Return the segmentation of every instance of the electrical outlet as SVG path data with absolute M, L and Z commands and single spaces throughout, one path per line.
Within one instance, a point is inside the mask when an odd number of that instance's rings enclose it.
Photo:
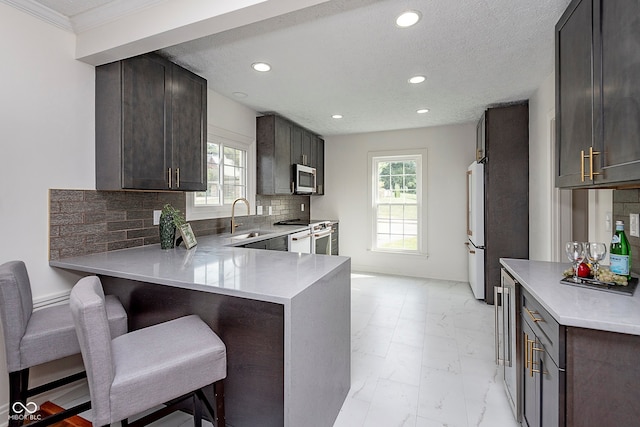
M 257 215 L 262 215 L 263 213 L 263 207 L 261 206 L 257 206 Z
M 154 210 L 153 213 L 153 225 L 158 225 L 160 221 L 161 211 L 162 210 Z
M 305 208 L 304 202 L 302 205 L 301 203 L 301 211 L 304 212 Z
M 640 237 L 639 224 L 639 220 L 640 214 L 630 214 L 630 236 L 636 237 Z

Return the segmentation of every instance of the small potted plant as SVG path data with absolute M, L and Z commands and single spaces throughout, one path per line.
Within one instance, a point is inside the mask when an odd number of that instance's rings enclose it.
M 176 228 L 186 223 L 186 221 L 182 213 L 170 204 L 165 204 L 162 209 L 159 224 L 159 230 L 161 249 L 169 249 L 174 247 Z

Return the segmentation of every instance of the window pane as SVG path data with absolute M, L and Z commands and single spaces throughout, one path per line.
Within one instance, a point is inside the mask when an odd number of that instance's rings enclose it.
M 418 250 L 419 211 L 418 188 L 418 162 L 414 156 L 407 158 L 390 161 L 381 159 L 374 159 L 374 169 L 376 173 L 374 180 L 377 186 L 374 196 L 375 212 L 375 246 L 380 249 L 384 249 L 396 251 L 409 251 L 414 252 Z
M 246 151 L 232 147 L 226 146 L 222 144 L 209 142 L 207 145 L 207 173 L 208 183 L 206 192 L 195 192 L 194 205 L 216 205 L 231 204 L 237 197 L 246 197 L 247 174 L 246 167 L 247 155 Z M 222 160 L 220 155 L 221 151 L 223 155 Z
M 194 205 L 220 205 L 219 194 L 219 171 L 220 167 L 219 162 L 219 155 L 220 145 L 215 143 L 207 142 L 207 192 L 195 192 Z

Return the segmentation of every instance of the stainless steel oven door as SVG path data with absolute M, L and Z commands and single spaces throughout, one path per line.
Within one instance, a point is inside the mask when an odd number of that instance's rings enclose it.
M 330 227 L 327 229 L 313 232 L 312 237 L 312 250 L 314 254 L 318 254 L 331 255 L 331 236 L 332 232 Z

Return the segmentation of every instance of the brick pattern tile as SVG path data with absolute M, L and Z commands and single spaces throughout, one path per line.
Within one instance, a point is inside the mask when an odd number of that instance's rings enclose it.
M 51 189 L 49 195 L 49 255 L 51 260 L 159 243 L 158 225 L 153 225 L 153 211 L 162 209 L 167 202 L 185 213 L 186 198 L 183 192 L 160 192 L 106 191 Z M 255 204 L 251 203 L 252 213 L 256 205 L 263 206 L 264 215 L 242 217 L 243 228 L 258 228 L 288 219 L 309 219 L 310 203 L 310 196 L 257 196 Z M 190 221 L 196 237 L 230 232 L 230 217 L 206 220 Z M 272 215 L 267 215 L 269 206 L 272 206 Z M 305 211 L 301 210 L 301 204 L 305 204 Z

